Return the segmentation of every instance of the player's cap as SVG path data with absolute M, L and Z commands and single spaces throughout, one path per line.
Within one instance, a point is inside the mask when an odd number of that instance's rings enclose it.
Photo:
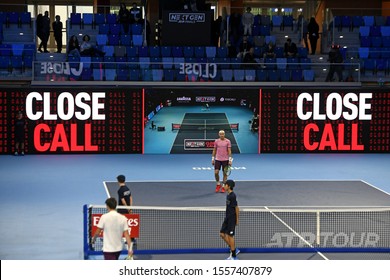
M 125 182 L 125 176 L 123 175 L 118 175 L 117 178 L 118 182 Z
M 235 187 L 235 182 L 234 181 L 229 179 L 230 180 L 228 180 L 224 183 L 227 185 L 232 189 Z

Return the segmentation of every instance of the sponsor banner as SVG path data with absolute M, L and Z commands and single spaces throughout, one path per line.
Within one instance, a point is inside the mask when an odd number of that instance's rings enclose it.
M 140 215 L 138 214 L 124 214 L 124 216 L 126 216 L 129 229 L 129 234 L 131 238 L 137 238 L 139 237 L 140 229 Z M 97 226 L 100 219 L 103 214 L 92 214 L 91 219 L 92 219 L 92 223 L 91 236 L 95 236 L 94 235 L 97 230 Z M 101 236 L 99 237 L 103 237 L 104 232 L 102 230 Z

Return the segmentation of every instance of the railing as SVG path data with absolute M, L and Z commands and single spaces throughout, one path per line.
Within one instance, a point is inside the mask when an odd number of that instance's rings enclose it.
M 261 59 L 258 63 L 169 63 L 115 62 L 79 62 L 45 61 L 33 63 L 33 74 L 32 81 L 38 83 L 47 82 L 51 83 L 62 82 L 149 82 L 159 82 L 166 83 L 171 82 L 200 83 L 204 82 L 213 83 L 268 83 L 278 87 L 280 82 L 289 83 L 320 83 L 326 81 L 329 70 L 329 64 L 324 58 L 322 62 L 303 63 L 305 62 L 294 62 L 286 63 L 286 61 L 276 63 L 276 61 L 269 62 L 265 62 Z M 340 66 L 343 70 L 343 81 L 354 82 L 360 82 L 360 63 L 347 63 L 333 64 L 333 66 Z M 335 71 L 335 76 L 330 79 L 340 80 Z

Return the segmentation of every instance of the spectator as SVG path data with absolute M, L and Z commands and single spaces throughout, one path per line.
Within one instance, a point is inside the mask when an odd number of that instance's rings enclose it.
M 42 19 L 42 45 L 45 53 L 46 53 L 50 52 L 47 50 L 48 41 L 50 36 L 50 20 L 48 11 L 45 11 L 44 15 Z
M 292 42 L 291 38 L 288 38 L 284 46 L 284 53 L 285 57 L 295 57 L 297 53 L 297 47 L 295 43 L 293 42 Z
M 129 31 L 130 17 L 130 13 L 128 9 L 126 7 L 125 3 L 121 3 L 120 5 L 119 16 L 119 21 L 122 25 L 124 33 L 126 33 L 126 35 Z
M 135 23 L 140 19 L 142 19 L 141 12 L 141 10 L 137 7 L 137 3 L 135 2 L 133 2 L 132 7 L 130 10 L 130 22 L 131 24 Z
M 339 82 L 343 81 L 342 73 L 343 69 L 343 64 L 342 66 L 343 59 L 342 55 L 340 51 L 340 47 L 339 45 L 335 45 L 333 44 L 329 53 L 328 61 L 330 62 L 330 68 L 327 76 L 325 81 L 328 82 L 333 81 L 333 77 L 335 72 L 336 72 L 339 80 Z
M 68 43 L 67 48 L 68 46 L 68 50 L 67 52 L 68 56 L 73 56 L 79 59 L 80 57 L 80 46 L 78 40 L 78 38 L 74 35 L 72 35 Z
M 308 28 L 309 39 L 311 48 L 311 53 L 313 56 L 316 52 L 317 42 L 319 38 L 319 26 L 314 17 L 311 17 L 310 21 L 307 28 Z
M 249 52 L 249 51 L 252 46 L 252 45 L 249 41 L 247 36 L 243 36 L 243 40 L 240 44 L 239 51 L 237 55 L 238 58 L 244 58 L 247 52 Z
M 40 40 L 40 44 L 38 48 L 39 53 L 40 52 L 44 52 L 42 51 L 43 43 L 43 16 L 42 14 L 38 14 L 36 20 L 36 30 L 37 36 Z
M 266 47 L 265 51 L 264 52 L 263 56 L 264 60 L 266 58 L 276 58 L 275 47 L 271 40 Z
M 254 23 L 254 16 L 251 12 L 251 7 L 247 7 L 246 11 L 242 16 L 242 23 L 244 27 L 244 35 L 248 35 L 251 36 L 252 34 L 252 27 Z
M 88 35 L 84 35 L 82 44 L 80 46 L 80 53 L 81 55 L 90 56 L 104 56 L 105 54 L 105 53 L 94 46 L 90 43 L 90 36 Z
M 60 16 L 58 15 L 56 15 L 55 20 L 52 24 L 53 31 L 55 40 L 57 45 L 57 53 L 61 53 L 62 51 L 62 34 L 63 24 L 60 20 Z
M 254 49 L 252 46 L 247 53 L 245 55 L 243 59 L 243 68 L 246 69 L 258 69 L 258 65 L 256 60 L 255 58 Z

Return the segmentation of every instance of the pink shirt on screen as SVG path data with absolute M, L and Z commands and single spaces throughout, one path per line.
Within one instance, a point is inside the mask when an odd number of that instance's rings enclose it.
M 228 148 L 231 148 L 231 144 L 230 140 L 226 139 L 222 140 L 218 138 L 218 139 L 215 140 L 214 144 L 214 148 L 216 148 L 216 150 L 215 159 L 219 161 L 225 161 L 229 160 L 229 157 Z

